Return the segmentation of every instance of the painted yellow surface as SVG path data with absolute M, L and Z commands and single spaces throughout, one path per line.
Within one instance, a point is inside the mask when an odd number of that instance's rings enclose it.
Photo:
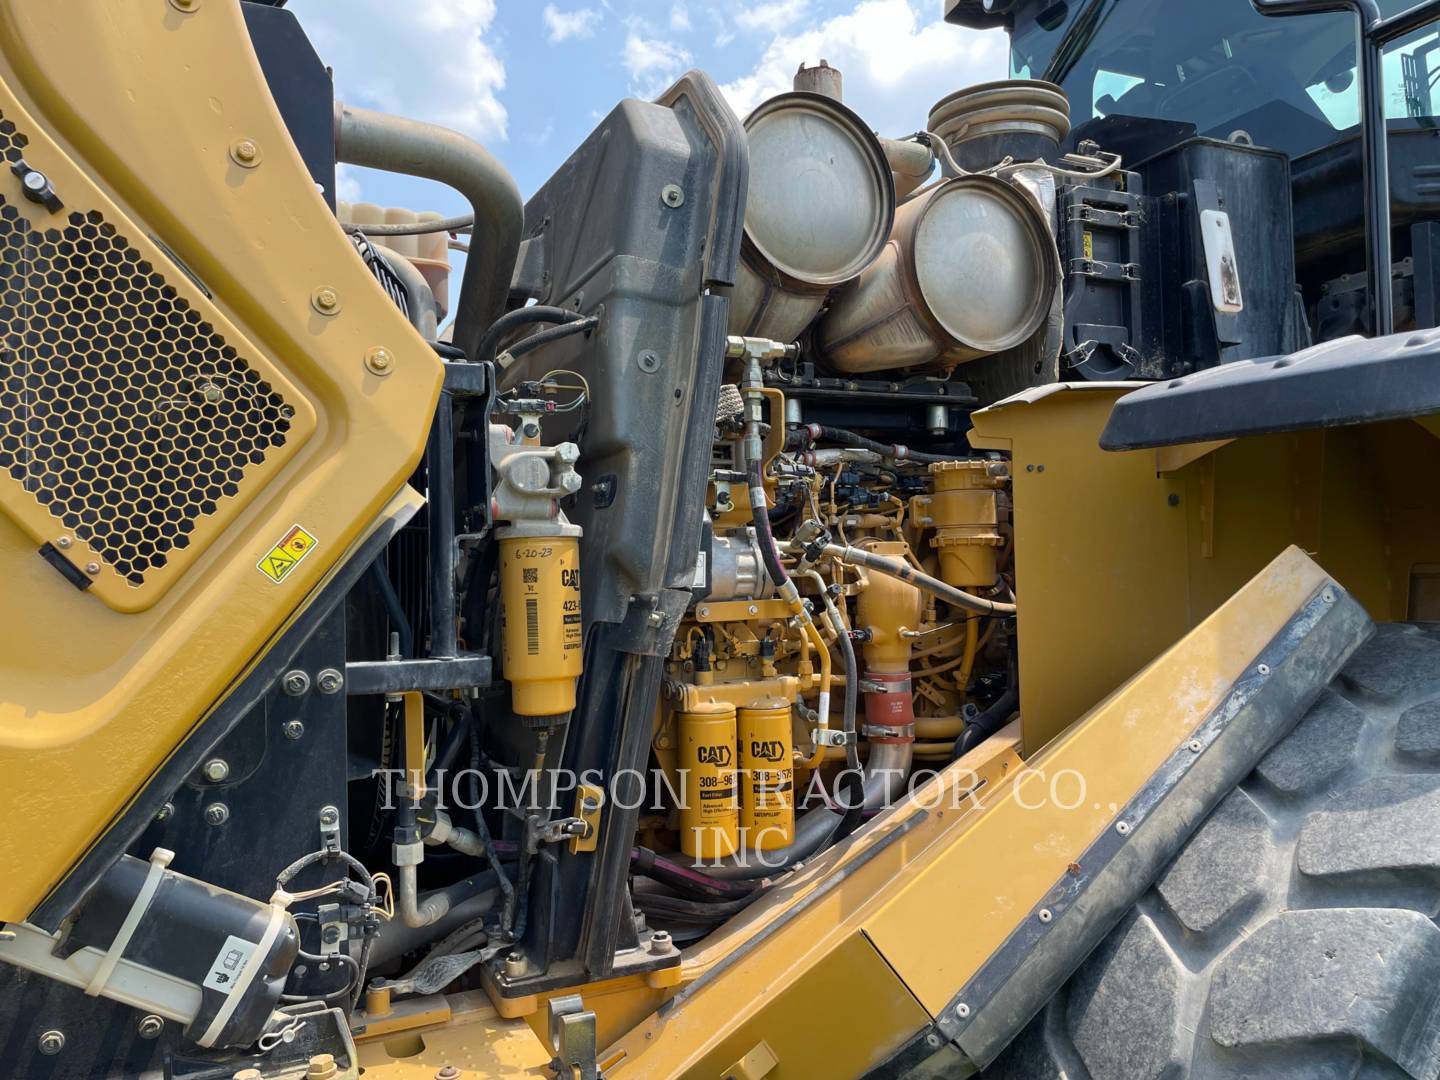
M 985 743 L 877 822 L 851 846 L 824 855 L 704 942 L 685 965 L 695 981 L 601 1056 L 622 1055 L 615 1078 L 714 1077 L 762 1041 L 778 1058 L 773 1078 L 858 1076 L 893 1052 L 936 1015 L 1102 830 L 1112 826 L 1116 812 L 1221 701 L 1252 660 L 1329 577 L 1304 553 L 1291 547 L 1190 633 L 1024 766 L 1014 755 L 1018 724 Z M 936 912 L 963 911 L 964 933 L 937 933 Z M 882 1026 L 867 1022 L 882 1005 L 871 997 L 869 986 L 879 987 L 893 1008 Z M 823 1037 L 804 1037 L 816 1015 L 842 1016 L 845 1022 L 825 1025 Z
M 165 254 L 154 254 L 155 265 L 206 320 L 293 386 L 296 407 L 313 418 L 313 430 L 275 472 L 246 485 L 225 525 L 150 607 L 127 614 L 76 588 L 37 556 L 34 536 L 0 511 L 0 791 L 1 920 L 22 920 L 95 841 L 396 497 L 423 448 L 442 374 L 441 364 L 372 279 L 316 191 L 268 93 L 236 3 L 204 2 L 187 14 L 163 0 L 85 5 L 84 18 L 67 4 L 13 3 L 0 6 L 0 108 L 37 137 L 25 151 L 74 206 L 92 200 L 119 232 L 151 252 L 157 238 L 207 287 L 208 299 Z M 297 522 L 321 540 L 276 583 L 255 566 Z M 367 351 L 379 345 L 396 359 L 389 377 L 373 376 L 363 365 Z M 341 303 L 337 315 L 320 314 L 310 299 L 320 289 L 331 289 Z M 255 168 L 239 165 L 230 150 L 244 140 L 261 151 Z M 4 169 L 0 194 L 18 201 L 18 180 Z

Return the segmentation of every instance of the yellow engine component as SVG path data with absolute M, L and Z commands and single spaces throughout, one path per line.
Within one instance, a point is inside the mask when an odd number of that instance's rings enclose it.
M 1004 541 L 998 529 L 998 489 L 1004 484 L 1002 465 L 994 462 L 956 460 L 933 463 L 928 467 L 934 484 L 934 494 L 928 498 L 928 515 L 935 529 L 932 545 L 938 553 L 941 580 L 956 587 L 988 587 L 994 585 L 997 577 L 997 554 Z
M 579 528 L 571 525 L 514 526 L 497 531 L 500 548 L 504 674 L 512 687 L 512 703 L 515 713 L 529 717 L 563 717 L 575 708 L 575 686 L 582 669 L 582 632 L 580 598 Z
M 743 794 L 740 822 L 747 846 L 754 850 L 770 850 L 788 845 L 794 840 L 794 793 L 793 740 L 790 704 L 780 703 L 772 706 L 741 708 L 738 715 L 738 733 Z
M 866 670 L 878 672 L 906 672 L 909 668 L 912 648 L 910 639 L 904 636 L 904 631 L 917 629 L 922 618 L 923 596 L 917 587 L 887 575 L 871 573 L 864 589 L 860 592 L 857 609 L 859 626 L 869 631 L 871 636 L 863 647 Z M 903 560 L 909 550 L 908 545 L 898 540 L 872 544 L 867 548 L 875 554 Z
M 698 702 L 691 709 L 675 714 L 679 745 L 680 793 L 680 841 L 682 850 L 690 857 L 708 859 L 733 855 L 738 849 L 739 814 L 736 775 L 737 714 L 734 706 L 716 702 Z

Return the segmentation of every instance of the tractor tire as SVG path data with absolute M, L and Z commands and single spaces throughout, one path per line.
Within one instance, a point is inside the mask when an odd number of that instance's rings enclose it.
M 1234 1080 L 1247 1076 L 1280 1080 L 1433 1080 L 1440 1075 L 1440 734 L 1440 629 L 1426 624 L 1381 626 L 1297 725 L 1213 811 L 1151 888 L 983 1077 L 995 1080 Z

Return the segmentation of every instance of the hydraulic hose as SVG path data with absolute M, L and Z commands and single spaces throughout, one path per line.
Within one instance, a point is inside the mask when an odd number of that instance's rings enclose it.
M 1015 604 L 989 600 L 966 592 L 918 570 L 906 563 L 848 545 L 830 544 L 824 547 L 823 554 L 848 564 L 874 570 L 909 583 L 952 605 L 977 614 L 991 616 L 1009 616 L 1016 614 L 1017 608 Z M 791 543 L 789 549 L 799 552 L 803 550 L 803 545 Z
M 753 881 L 733 881 L 711 878 L 698 871 L 663 858 L 648 848 L 638 847 L 632 850 L 631 865 L 634 873 L 650 878 L 672 888 L 702 899 L 727 900 L 746 896 L 760 887 Z
M 807 432 L 812 440 L 822 439 L 852 448 L 868 450 L 894 461 L 910 461 L 925 464 L 956 460 L 955 455 L 938 455 L 920 452 L 899 444 L 888 445 L 865 437 L 849 430 L 814 424 L 810 424 L 801 429 Z
M 523 228 L 524 206 L 517 184 L 503 165 L 480 144 L 454 131 L 436 125 L 336 103 L 336 155 L 341 162 L 436 180 L 460 191 L 471 202 L 476 240 L 468 257 L 456 305 L 454 341 L 468 356 L 474 356 L 481 334 L 505 309 Z
M 499 359 L 502 370 L 524 355 L 554 341 L 581 333 L 588 333 L 599 325 L 598 317 L 591 316 L 527 336 L 500 354 Z
M 818 571 L 811 569 L 805 574 L 817 585 L 830 627 L 836 635 L 845 675 L 842 721 L 842 730 L 848 739 L 845 748 L 847 767 L 853 770 L 860 770 L 856 730 L 856 718 L 858 703 L 858 669 L 852 641 L 836 607 L 828 592 L 823 578 Z
M 952 758 L 957 759 L 1000 730 L 1005 724 L 1018 705 L 1019 701 L 1017 688 L 1011 687 L 969 724 L 955 741 Z
M 532 305 L 507 312 L 494 321 L 486 330 L 478 343 L 475 358 L 478 362 L 493 361 L 500 342 L 507 335 L 521 326 L 540 323 L 565 324 L 581 321 L 587 317 L 573 310 L 549 305 Z

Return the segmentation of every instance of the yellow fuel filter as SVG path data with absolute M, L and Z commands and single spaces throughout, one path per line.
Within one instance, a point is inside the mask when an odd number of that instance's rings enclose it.
M 794 796 L 793 737 L 789 702 L 759 707 L 741 708 L 738 713 L 742 799 L 740 823 L 746 846 L 754 850 L 770 850 L 788 845 L 794 840 Z
M 582 632 L 578 526 L 549 523 L 535 526 L 521 525 L 498 530 L 502 611 L 502 653 L 505 677 L 511 685 L 513 710 L 522 717 L 562 718 L 575 708 L 575 683 L 582 671 Z
M 680 843 L 682 851 L 691 858 L 710 859 L 734 855 L 738 849 L 739 804 L 736 777 L 736 711 L 733 705 L 706 701 L 676 715 L 680 793 Z

